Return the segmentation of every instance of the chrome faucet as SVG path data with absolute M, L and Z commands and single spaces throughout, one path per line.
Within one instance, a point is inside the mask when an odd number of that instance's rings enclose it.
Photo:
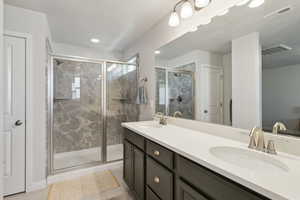
M 253 149 L 264 152 L 275 155 L 277 154 L 275 147 L 275 144 L 273 140 L 269 140 L 268 143 L 267 148 L 265 145 L 264 133 L 262 129 L 257 127 L 255 127 L 251 130 L 250 135 L 250 140 L 248 148 Z
M 253 149 L 260 151 L 265 152 L 265 146 L 264 133 L 262 129 L 257 127 L 255 127 L 251 130 L 250 135 L 250 142 L 248 148 Z
M 273 131 L 271 131 L 275 134 L 278 134 L 279 131 L 286 131 L 287 129 L 284 123 L 280 122 L 276 122 L 273 127 Z
M 177 111 L 175 112 L 174 112 L 173 116 L 174 118 L 178 117 L 182 117 L 183 116 L 182 112 L 178 111 Z
M 162 114 L 164 113 L 158 112 L 155 114 L 156 115 L 154 116 L 159 118 L 159 124 L 163 125 L 167 125 L 167 117 L 164 116 L 166 115 Z

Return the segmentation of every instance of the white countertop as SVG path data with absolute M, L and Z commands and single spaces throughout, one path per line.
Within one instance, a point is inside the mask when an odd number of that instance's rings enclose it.
M 299 157 L 283 153 L 278 153 L 278 155 L 272 155 L 251 150 L 247 148 L 247 144 L 237 141 L 221 137 L 198 131 L 169 124 L 160 128 L 141 126 L 140 125 L 146 123 L 144 122 L 132 122 L 128 123 L 122 123 L 122 126 L 127 128 L 183 156 L 226 177 L 259 193 L 273 200 L 300 200 L 300 189 L 299 185 L 300 179 L 300 159 Z M 283 171 L 261 170 L 253 168 L 247 168 L 241 167 L 218 158 L 211 154 L 210 149 L 214 147 L 225 147 L 234 147 L 257 152 L 273 158 L 283 163 L 288 167 L 288 171 Z M 153 122 L 147 122 L 148 123 L 155 123 Z

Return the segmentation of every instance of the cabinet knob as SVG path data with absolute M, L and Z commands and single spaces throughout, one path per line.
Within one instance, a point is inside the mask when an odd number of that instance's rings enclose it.
M 155 176 L 157 177 L 154 177 L 154 181 L 155 183 L 159 183 L 160 181 L 159 177 Z
M 155 149 L 154 154 L 155 156 L 159 156 L 160 154 L 160 152 L 156 150 Z

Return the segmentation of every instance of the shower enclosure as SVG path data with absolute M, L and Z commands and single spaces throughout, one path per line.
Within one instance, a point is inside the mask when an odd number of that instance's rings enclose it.
M 173 116 L 176 111 L 180 111 L 182 114 L 182 118 L 190 119 L 194 119 L 194 72 L 189 69 L 193 66 L 185 66 L 178 68 L 156 68 L 156 112 L 160 112 L 166 114 L 164 115 Z
M 137 63 L 127 63 L 60 56 L 52 56 L 52 61 L 51 68 L 48 74 L 50 95 L 49 99 L 48 114 L 50 122 L 49 133 L 49 173 L 51 174 L 76 168 L 80 168 L 123 159 L 123 147 L 122 143 L 123 131 L 121 124 L 122 122 L 135 121 L 138 119 L 138 107 L 135 103 L 137 88 Z

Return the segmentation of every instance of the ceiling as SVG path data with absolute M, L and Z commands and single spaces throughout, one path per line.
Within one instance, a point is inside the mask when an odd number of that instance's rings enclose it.
M 263 68 L 277 67 L 296 64 L 300 64 L 300 0 L 267 0 L 263 6 L 253 9 L 248 8 L 247 6 L 231 8 L 230 12 L 224 16 L 214 18 L 211 24 L 199 27 L 198 31 L 192 33 L 188 33 L 174 41 L 160 48 L 161 53 L 157 58 L 166 60 L 180 56 L 193 50 L 199 49 L 222 54 L 231 53 L 231 40 L 255 31 L 259 32 L 261 37 L 261 43 L 264 49 L 275 45 L 284 44 L 293 48 L 293 50 L 283 53 L 279 53 L 263 57 Z M 277 10 L 291 5 L 292 10 L 280 15 L 274 15 L 266 18 L 265 16 Z
M 132 0 L 128 1 L 120 0 L 62 0 L 5 0 L 6 3 L 12 5 L 41 12 L 46 13 L 48 18 L 53 41 L 63 43 L 88 47 L 106 49 L 111 52 L 123 50 L 140 37 L 161 19 L 169 13 L 172 7 L 178 0 Z M 98 38 L 102 41 L 98 44 L 92 44 L 89 40 L 94 37 Z

